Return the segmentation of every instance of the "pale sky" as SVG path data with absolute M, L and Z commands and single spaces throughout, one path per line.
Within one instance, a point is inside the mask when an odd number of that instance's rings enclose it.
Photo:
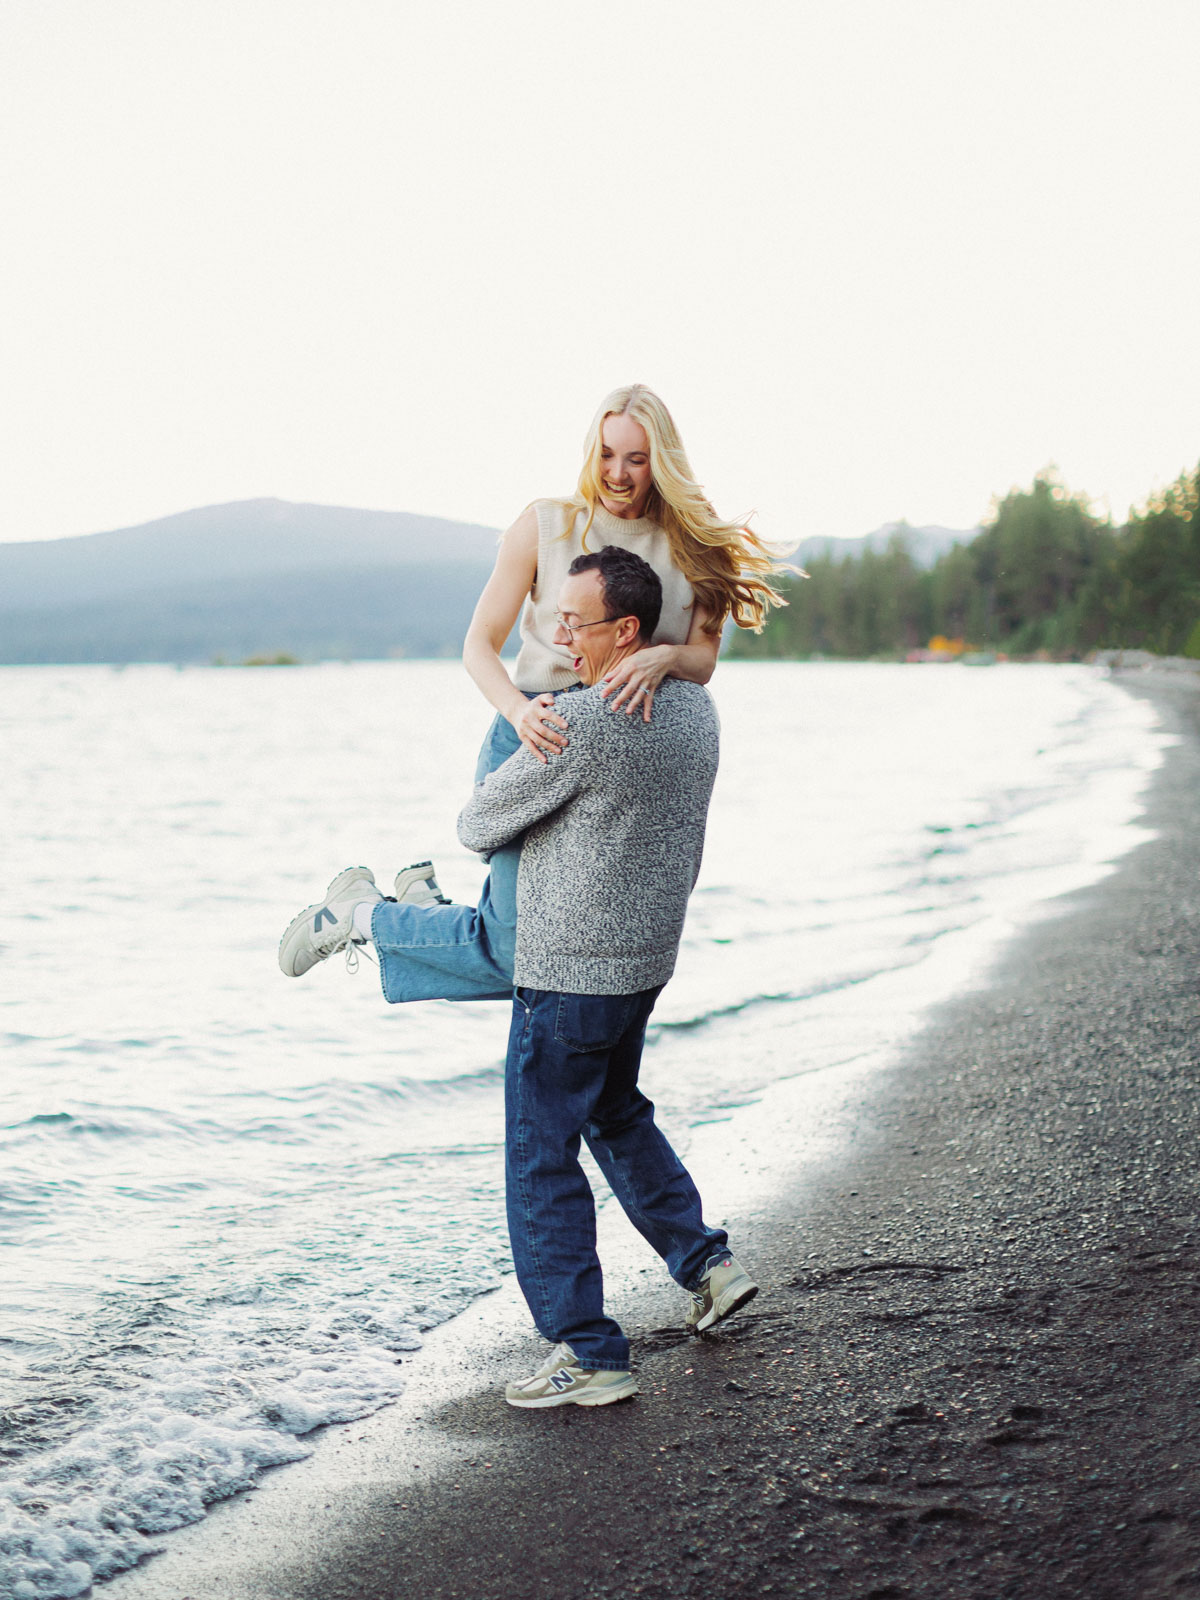
M 533 498 L 574 487 L 586 425 L 607 390 L 635 379 L 652 384 L 674 410 L 696 473 L 723 514 L 751 512 L 769 538 L 860 534 L 896 517 L 968 528 L 999 494 L 1050 464 L 1117 516 L 1200 458 L 1200 99 L 1200 4 L 1187 0 L 508 0 L 6 0 L 0 13 L 0 171 L 3 187 L 0 539 L 52 538 L 123 526 L 202 504 L 262 496 L 428 513 L 504 526 Z

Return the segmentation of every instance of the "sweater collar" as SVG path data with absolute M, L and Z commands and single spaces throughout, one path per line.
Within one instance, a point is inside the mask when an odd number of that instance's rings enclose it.
M 635 519 L 621 519 L 612 515 L 598 502 L 595 507 L 592 528 L 610 537 L 617 535 L 636 535 L 649 536 L 660 531 L 660 525 L 647 517 Z

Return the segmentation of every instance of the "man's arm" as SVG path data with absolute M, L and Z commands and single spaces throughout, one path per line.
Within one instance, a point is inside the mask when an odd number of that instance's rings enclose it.
M 531 825 L 559 809 L 583 787 L 591 739 L 587 725 L 590 719 L 572 714 L 570 742 L 565 750 L 553 755 L 544 763 L 522 748 L 479 784 L 458 818 L 458 837 L 466 848 L 480 852 L 496 850 L 521 834 Z

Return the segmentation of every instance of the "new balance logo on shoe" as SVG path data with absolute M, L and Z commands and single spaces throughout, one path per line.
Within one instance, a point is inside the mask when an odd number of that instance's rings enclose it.
M 569 1371 L 564 1369 L 552 1374 L 549 1379 L 549 1383 L 555 1390 L 560 1392 L 572 1386 L 576 1380 L 573 1374 Z

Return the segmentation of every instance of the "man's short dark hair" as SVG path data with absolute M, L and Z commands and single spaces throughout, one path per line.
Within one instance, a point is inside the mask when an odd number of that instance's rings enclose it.
M 662 607 L 662 584 L 656 572 L 645 560 L 633 552 L 617 546 L 605 546 L 600 549 L 577 557 L 568 568 L 570 576 L 594 570 L 599 572 L 603 586 L 607 619 L 632 615 L 638 620 L 640 636 L 649 644 L 658 625 Z

